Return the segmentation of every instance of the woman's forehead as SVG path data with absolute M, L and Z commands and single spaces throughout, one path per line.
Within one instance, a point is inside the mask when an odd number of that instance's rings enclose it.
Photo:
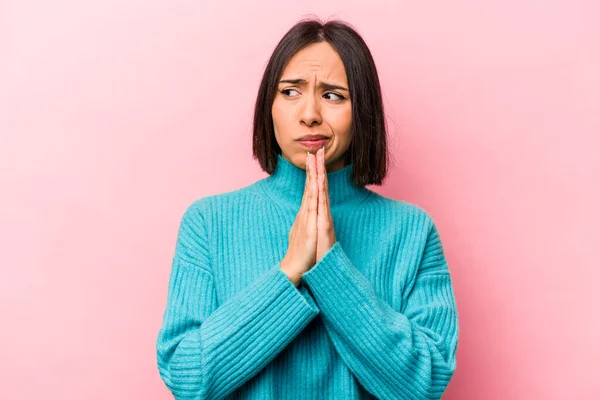
M 282 76 L 282 80 L 293 80 L 302 79 L 307 82 L 298 82 L 298 84 L 314 82 L 316 78 L 327 83 L 335 85 L 347 85 L 345 68 L 339 55 L 327 42 L 321 42 L 309 46 L 301 50 L 292 57 L 284 69 Z

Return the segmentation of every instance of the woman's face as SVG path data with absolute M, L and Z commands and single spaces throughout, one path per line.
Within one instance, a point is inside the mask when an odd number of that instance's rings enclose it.
M 284 69 L 272 107 L 275 136 L 284 158 L 300 168 L 306 169 L 306 151 L 313 153 L 325 145 L 325 161 L 328 173 L 345 167 L 343 154 L 349 148 L 352 116 L 347 77 L 343 63 L 337 52 L 326 42 L 313 43 L 295 54 Z M 310 146 L 298 140 L 304 135 L 325 135 L 329 138 L 319 146 Z

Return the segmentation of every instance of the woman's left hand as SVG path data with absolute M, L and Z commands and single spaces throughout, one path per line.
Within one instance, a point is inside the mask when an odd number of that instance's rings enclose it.
M 317 151 L 317 157 L 318 189 L 317 232 L 316 262 L 318 262 L 329 249 L 333 246 L 336 241 L 336 239 L 333 221 L 330 211 L 330 206 L 328 192 L 327 174 L 325 165 L 324 148 L 322 148 Z

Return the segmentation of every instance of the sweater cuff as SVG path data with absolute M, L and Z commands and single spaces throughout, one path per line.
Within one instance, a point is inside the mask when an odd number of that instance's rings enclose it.
M 351 261 L 343 249 L 340 242 L 336 241 L 333 245 L 311 269 L 302 275 L 302 279 L 308 286 L 311 292 L 318 300 L 319 304 L 339 307 L 340 299 L 345 302 L 344 307 L 355 305 L 360 307 L 360 300 L 363 298 L 355 293 L 369 289 L 357 287 L 362 285 L 366 278 L 354 267 Z
M 301 284 L 297 287 L 291 282 L 289 278 L 281 269 L 279 265 L 275 268 L 279 272 L 275 271 L 278 281 L 284 280 L 287 283 L 283 283 L 286 292 L 292 292 L 296 295 L 293 297 L 298 297 L 302 299 L 304 303 L 307 314 L 313 316 L 319 313 L 319 309 L 314 299 L 304 284 L 300 283 Z

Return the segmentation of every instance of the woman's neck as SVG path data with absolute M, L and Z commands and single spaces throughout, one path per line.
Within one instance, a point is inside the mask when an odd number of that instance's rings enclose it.
M 280 154 L 277 155 L 277 164 L 274 172 L 268 177 L 263 180 L 262 185 L 265 191 L 269 197 L 285 206 L 295 209 L 299 209 L 301 204 L 306 182 L 306 171 L 286 159 Z M 327 172 L 328 190 L 330 207 L 332 208 L 348 204 L 352 204 L 359 201 L 370 192 L 367 188 L 355 185 L 352 181 L 351 176 L 353 166 L 355 164 L 351 163 L 337 170 L 331 172 Z

